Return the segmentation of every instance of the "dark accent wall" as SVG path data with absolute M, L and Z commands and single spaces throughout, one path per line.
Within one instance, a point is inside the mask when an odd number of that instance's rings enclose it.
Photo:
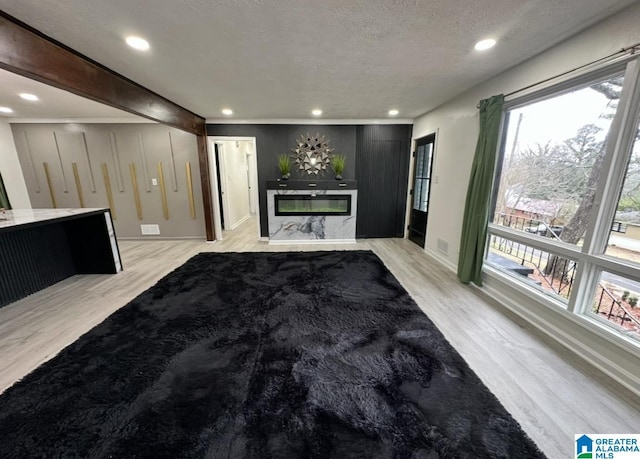
M 356 230 L 356 238 L 404 237 L 407 188 L 410 156 L 410 142 L 412 131 L 412 125 L 365 125 L 357 127 L 356 178 L 358 182 L 358 212 Z
M 325 136 L 329 141 L 329 146 L 334 149 L 334 154 L 342 154 L 346 156 L 346 166 L 342 179 L 349 180 L 355 179 L 356 154 L 356 126 L 350 125 L 251 125 L 247 124 L 237 125 L 220 125 L 208 124 L 207 129 L 207 136 L 256 137 L 259 192 L 260 218 L 261 235 L 268 238 L 267 203 L 267 180 L 277 180 L 280 176 L 277 161 L 279 155 L 284 153 L 291 154 L 296 145 L 296 140 L 302 135 L 318 133 Z M 319 178 L 303 175 L 292 167 L 291 180 L 316 180 Z M 333 171 L 329 171 L 319 179 L 334 180 Z
M 277 164 L 277 157 L 283 153 L 291 154 L 301 134 L 323 134 L 328 138 L 330 147 L 335 149 L 334 153 L 346 155 L 347 159 L 343 180 L 358 180 L 358 192 L 357 237 L 403 237 L 405 217 L 407 185 L 410 154 L 411 125 L 255 125 L 207 124 L 207 136 L 255 137 L 257 153 L 261 236 L 268 237 L 266 190 L 267 180 L 275 180 L 280 176 Z M 316 180 L 293 169 L 291 180 Z M 333 172 L 329 171 L 321 179 L 333 180 Z

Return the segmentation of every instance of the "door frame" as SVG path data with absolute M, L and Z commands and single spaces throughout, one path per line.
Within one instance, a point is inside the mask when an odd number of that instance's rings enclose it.
M 222 202 L 222 208 L 218 215 L 223 217 L 221 221 L 223 220 L 228 228 L 226 229 L 230 229 L 230 223 L 229 208 L 228 193 L 226 187 L 226 180 L 222 179 L 226 176 L 225 154 L 226 146 L 224 142 L 218 141 L 214 141 L 214 156 L 216 152 L 215 149 L 217 149 L 217 154 L 215 158 L 217 162 L 218 173 L 216 175 L 216 179 L 220 178 L 217 191 L 223 194 L 219 198 L 218 203 Z
M 215 144 L 220 142 L 229 141 L 246 141 L 252 143 L 254 154 L 251 155 L 251 160 L 248 165 L 255 177 L 257 182 L 259 180 L 257 162 L 257 144 L 256 137 L 218 136 L 208 136 L 208 140 L 210 148 L 208 149 L 209 161 L 209 172 L 211 183 L 211 191 L 214 210 L 214 226 L 217 240 L 223 240 L 219 205 L 218 182 L 216 174 L 218 166 L 215 160 Z M 256 236 L 259 241 L 261 239 L 260 222 L 260 206 L 256 205 Z M 259 186 L 254 187 L 250 187 L 250 192 L 257 203 L 259 203 Z
M 436 128 L 436 129 L 423 134 L 416 138 L 412 138 L 412 146 L 409 172 L 407 188 L 405 220 L 406 224 L 404 230 L 404 238 L 408 240 L 409 232 L 409 228 L 411 215 L 411 211 L 413 206 L 413 193 L 415 160 L 414 155 L 417 149 L 417 142 L 427 137 L 435 136 L 433 147 L 432 162 L 431 177 L 429 189 L 429 204 L 431 200 L 431 193 L 432 189 L 431 185 L 435 182 L 437 185 L 437 178 L 434 173 L 436 166 L 436 157 L 438 149 L 439 135 L 440 128 Z M 427 250 L 426 230 L 425 233 L 425 243 L 423 250 Z M 428 226 L 428 219 L 427 221 L 427 228 Z

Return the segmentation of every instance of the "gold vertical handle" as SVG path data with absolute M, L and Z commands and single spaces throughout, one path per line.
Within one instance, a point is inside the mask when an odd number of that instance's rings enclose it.
M 77 163 L 73 162 L 75 163 L 72 163 L 72 168 L 77 191 L 80 205 L 81 208 L 84 208 L 85 206 L 82 187 L 78 170 Z
M 192 175 L 190 162 L 186 162 L 186 170 L 187 186 L 189 205 L 190 215 L 192 219 L 196 219 L 196 214 L 194 198 L 192 178 Z
M 43 162 L 44 171 L 46 179 L 50 194 L 50 196 L 53 208 L 57 208 L 57 204 L 55 196 L 55 194 L 52 182 L 49 169 L 48 164 L 47 162 Z
M 130 173 L 132 185 L 134 200 L 138 219 L 141 220 L 143 219 L 143 216 L 139 191 L 138 189 L 138 185 L 136 172 L 135 163 L 130 163 L 129 166 Z
M 116 212 L 113 200 L 111 185 L 107 166 L 106 162 L 101 164 L 102 171 L 108 203 L 110 209 L 111 215 L 114 220 L 116 219 Z
M 164 218 L 168 220 L 169 218 L 169 212 L 165 184 L 163 170 L 162 162 L 159 162 L 157 167 L 160 187 L 161 196 Z

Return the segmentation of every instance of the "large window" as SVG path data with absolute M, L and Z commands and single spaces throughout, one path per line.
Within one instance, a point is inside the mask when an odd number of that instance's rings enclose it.
M 506 104 L 504 132 L 496 175 L 492 216 L 485 265 L 511 276 L 512 281 L 524 286 L 543 300 L 593 321 L 606 324 L 612 332 L 640 340 L 640 179 L 639 92 L 637 83 L 640 73 L 637 60 L 627 64 L 615 64 L 611 68 L 564 84 L 557 91 L 549 90 L 520 102 L 514 100 Z

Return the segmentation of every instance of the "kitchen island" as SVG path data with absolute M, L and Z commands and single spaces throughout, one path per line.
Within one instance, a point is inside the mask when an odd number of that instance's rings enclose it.
M 109 209 L 17 209 L 0 212 L 0 307 L 43 289 L 75 274 L 114 274 L 122 270 L 122 266 L 114 229 Z

